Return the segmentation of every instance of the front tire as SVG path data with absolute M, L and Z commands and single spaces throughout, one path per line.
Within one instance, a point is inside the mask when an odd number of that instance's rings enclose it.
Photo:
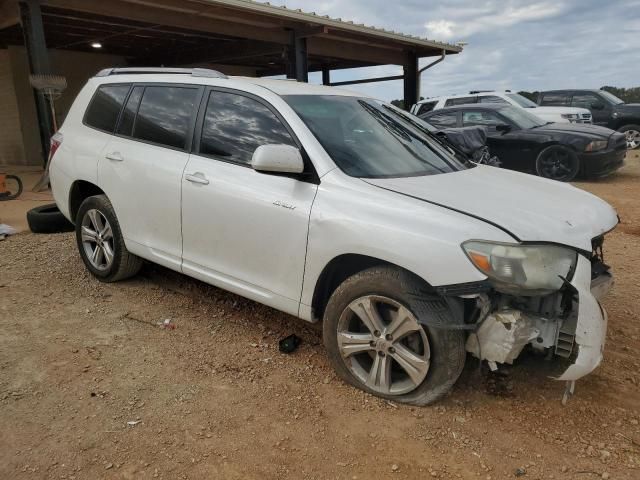
M 447 329 L 443 323 L 457 323 L 461 312 L 454 312 L 441 297 L 437 297 L 422 280 L 410 273 L 396 267 L 373 267 L 356 274 L 344 281 L 332 295 L 325 310 L 323 322 L 323 336 L 329 359 L 340 378 L 351 385 L 377 396 L 402 403 L 421 405 L 433 403 L 449 391 L 461 374 L 465 361 L 465 334 L 460 330 Z
M 129 252 L 126 248 L 119 224 L 112 205 L 108 198 L 104 195 L 89 197 L 83 201 L 77 213 L 75 227 L 77 244 L 82 259 L 87 269 L 99 280 L 105 282 L 114 282 L 131 277 L 138 273 L 142 265 L 142 260 Z
M 627 150 L 632 150 L 636 149 L 640 147 L 640 125 L 626 125 L 618 129 L 618 131 L 625 134 L 627 145 Z
M 572 181 L 577 175 L 580 169 L 580 163 L 577 154 L 569 148 L 561 145 L 552 145 L 543 149 L 538 155 L 535 166 L 537 175 L 542 177 L 564 182 Z

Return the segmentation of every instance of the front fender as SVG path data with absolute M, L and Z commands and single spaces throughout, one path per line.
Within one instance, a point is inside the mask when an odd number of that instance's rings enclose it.
M 433 286 L 439 286 L 485 280 L 485 276 L 472 265 L 462 250 L 461 245 L 464 241 L 475 238 L 507 242 L 515 241 L 507 233 L 481 220 L 435 205 L 379 188 L 359 180 L 334 171 L 323 178 L 311 212 L 307 256 L 301 300 L 301 316 L 305 317 L 305 309 L 310 312 L 314 290 L 324 268 L 335 258 L 344 254 L 357 254 L 375 258 L 401 267 L 417 275 Z

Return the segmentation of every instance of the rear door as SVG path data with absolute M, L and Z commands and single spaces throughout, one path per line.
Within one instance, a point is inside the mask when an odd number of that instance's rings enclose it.
M 191 85 L 167 84 L 138 84 L 131 90 L 114 137 L 110 141 L 99 164 L 99 181 L 113 205 L 129 250 L 143 257 L 174 269 L 180 269 L 182 248 L 180 214 L 181 178 L 189 157 L 188 153 L 197 111 L 203 88 Z
M 300 146 L 292 132 L 274 108 L 261 99 L 244 92 L 218 88 L 206 92 L 196 131 L 196 144 L 185 171 L 182 184 L 182 229 L 184 241 L 183 271 L 192 276 L 297 316 L 302 286 L 310 212 L 318 186 L 310 170 L 306 179 L 282 175 L 258 173 L 249 166 L 253 153 L 259 145 L 280 144 Z

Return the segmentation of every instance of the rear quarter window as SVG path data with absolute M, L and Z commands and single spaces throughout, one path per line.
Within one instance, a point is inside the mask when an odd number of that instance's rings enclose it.
M 86 125 L 109 133 L 113 133 L 123 105 L 130 88 L 130 84 L 101 85 L 96 91 L 85 113 L 84 122 Z

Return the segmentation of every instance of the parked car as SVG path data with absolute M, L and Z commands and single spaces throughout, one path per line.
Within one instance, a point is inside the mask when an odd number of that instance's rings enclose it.
M 601 361 L 607 319 L 597 300 L 612 282 L 601 255 L 604 235 L 619 223 L 615 210 L 597 197 L 564 184 L 482 165 L 467 169 L 411 115 L 375 99 L 330 87 L 258 78 L 230 78 L 209 69 L 108 69 L 91 78 L 76 98 L 61 129 L 52 139 L 51 182 L 56 205 L 75 226 L 78 251 L 88 271 L 100 281 L 111 282 L 134 276 L 145 259 L 306 320 L 323 322 L 323 336 L 329 360 L 344 381 L 380 397 L 417 405 L 429 404 L 444 395 L 459 378 L 468 351 L 489 362 L 512 362 L 527 345 L 557 359 L 559 380 L 574 381 L 595 369 Z M 488 328 L 491 336 L 477 333 Z
M 414 105 L 410 111 L 416 115 L 421 115 L 431 111 L 458 105 L 478 104 L 506 104 L 525 109 L 546 122 L 563 123 L 581 123 L 588 124 L 592 123 L 592 114 L 587 108 L 574 108 L 567 106 L 540 106 L 520 94 L 508 91 L 472 91 L 465 95 L 458 95 L 434 97 L 423 100 Z
M 626 144 L 624 135 L 606 128 L 590 125 L 548 123 L 522 109 L 502 104 L 471 104 L 432 111 L 419 117 L 437 128 L 456 127 L 480 125 L 487 127 L 489 149 L 498 157 L 505 168 L 534 173 L 542 177 L 562 181 L 571 181 L 579 174 L 588 177 L 604 176 L 623 166 L 626 150 Z
M 640 148 L 640 104 L 628 104 L 611 93 L 604 90 L 583 90 L 572 89 L 570 90 L 557 90 L 540 92 L 538 96 L 538 104 L 545 106 L 569 106 L 587 108 L 592 112 L 594 124 L 604 126 L 625 133 L 627 141 L 627 148 L 632 149 Z

